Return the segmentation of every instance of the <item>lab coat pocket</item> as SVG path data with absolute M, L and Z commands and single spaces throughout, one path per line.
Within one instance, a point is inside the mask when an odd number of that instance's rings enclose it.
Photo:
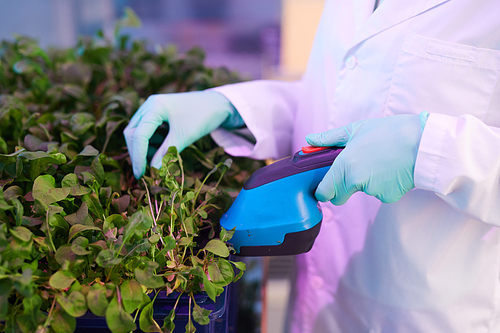
M 385 110 L 385 115 L 405 114 L 412 113 L 416 114 L 425 111 L 455 116 L 466 114 L 473 115 L 484 121 L 500 70 L 500 51 L 475 47 L 433 39 L 415 34 L 408 34 L 405 39 L 396 64 L 388 97 Z

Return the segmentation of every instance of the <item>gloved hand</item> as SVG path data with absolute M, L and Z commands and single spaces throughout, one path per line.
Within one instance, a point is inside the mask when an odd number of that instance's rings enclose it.
M 158 127 L 164 122 L 169 122 L 169 133 L 153 157 L 151 163 L 153 167 L 160 168 L 163 157 L 170 146 L 175 146 L 180 151 L 222 125 L 228 128 L 234 128 L 244 125 L 243 121 L 230 101 L 221 94 L 214 91 L 201 91 L 182 93 L 152 95 L 143 103 L 131 119 L 124 131 L 127 146 L 130 154 L 135 177 L 139 178 L 144 174 L 146 167 L 146 158 L 150 139 Z
M 414 170 L 418 148 L 423 130 L 428 116 L 428 112 L 423 112 L 419 115 L 399 115 L 373 119 L 362 120 L 343 127 L 320 133 L 307 135 L 306 140 L 310 145 L 319 146 L 337 146 L 345 148 L 338 156 L 325 176 L 318 186 L 315 195 L 318 200 L 323 202 L 330 201 L 335 205 L 343 205 L 356 191 L 362 191 L 369 195 L 374 196 L 384 203 L 392 203 L 398 201 L 405 193 L 414 188 Z

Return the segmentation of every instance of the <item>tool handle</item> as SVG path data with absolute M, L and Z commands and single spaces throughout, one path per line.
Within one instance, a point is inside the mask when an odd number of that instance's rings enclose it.
M 295 153 L 293 156 L 278 161 L 270 165 L 264 167 L 254 172 L 244 185 L 244 189 L 248 190 L 287 177 L 301 173 L 325 167 L 331 165 L 343 148 L 335 147 L 321 147 L 321 149 L 310 152 L 304 152 L 304 149 Z M 306 151 L 310 151 L 308 148 Z

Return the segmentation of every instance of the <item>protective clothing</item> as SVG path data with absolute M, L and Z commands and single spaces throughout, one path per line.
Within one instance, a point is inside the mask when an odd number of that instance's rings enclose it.
M 294 333 L 331 332 L 353 333 L 362 332 L 500 332 L 500 121 L 500 6 L 496 0 L 426 0 L 422 1 L 386 0 L 373 12 L 374 0 L 326 0 L 306 73 L 298 83 L 261 80 L 230 85 L 214 89 L 226 96 L 236 108 L 255 139 L 255 144 L 230 131 L 218 128 L 211 136 L 230 153 L 258 158 L 282 158 L 306 145 L 306 135 L 344 126 L 362 120 L 404 114 L 417 115 L 426 110 L 430 114 L 421 137 L 414 169 L 414 189 L 409 191 L 396 203 L 386 204 L 362 192 L 357 192 L 343 205 L 322 204 L 324 218 L 320 233 L 311 251 L 297 257 L 297 276 L 292 300 L 295 305 L 289 314 L 289 331 Z
M 315 195 L 318 200 L 324 202 L 329 201 L 335 205 L 343 205 L 355 192 L 362 191 L 377 198 L 384 203 L 392 203 L 398 201 L 402 196 L 415 187 L 413 177 L 416 158 L 424 122 L 427 117 L 423 111 L 422 117 L 413 115 L 400 115 L 381 118 L 361 120 L 343 127 L 320 133 L 306 135 L 306 141 L 312 146 L 331 146 L 346 147 L 337 158 L 317 188 Z
M 151 165 L 157 168 L 161 168 L 161 160 L 170 146 L 176 146 L 180 151 L 220 126 L 227 128 L 236 128 L 243 125 L 243 121 L 230 102 L 222 95 L 214 91 L 203 91 L 172 94 L 151 95 L 139 108 L 124 131 L 124 134 L 131 158 L 135 178 L 139 178 L 144 174 L 146 167 L 146 158 L 150 139 L 159 126 L 164 122 L 169 122 L 169 133 L 162 144 L 153 157 Z

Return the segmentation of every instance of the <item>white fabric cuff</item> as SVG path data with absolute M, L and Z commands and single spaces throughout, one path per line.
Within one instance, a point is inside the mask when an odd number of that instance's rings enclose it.
M 432 113 L 429 116 L 423 131 L 417 155 L 414 174 L 414 183 L 416 188 L 432 191 L 436 191 L 436 178 L 440 165 L 440 161 L 442 154 L 445 132 L 445 128 L 452 123 L 451 127 L 456 121 L 455 117 Z

